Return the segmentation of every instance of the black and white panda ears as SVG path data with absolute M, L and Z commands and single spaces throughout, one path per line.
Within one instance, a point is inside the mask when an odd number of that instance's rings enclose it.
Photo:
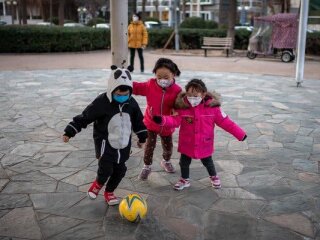
M 130 65 L 126 68 L 131 72 L 133 71 L 133 66 Z M 116 65 L 112 65 L 111 68 L 111 70 L 116 70 L 118 67 Z
M 128 72 L 133 72 L 134 69 L 132 65 L 130 65 L 126 68 L 130 71 Z

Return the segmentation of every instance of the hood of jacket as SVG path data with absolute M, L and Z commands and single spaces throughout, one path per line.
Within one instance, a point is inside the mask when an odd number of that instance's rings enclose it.
M 106 94 L 110 101 L 111 102 L 113 101 L 112 94 L 113 91 L 118 87 L 122 85 L 124 86 L 128 86 L 130 89 L 130 96 L 132 93 L 132 88 L 133 86 L 131 74 L 129 69 L 118 68 L 118 67 L 114 65 L 110 67 L 112 69 L 108 82 Z
M 222 101 L 221 100 L 221 95 L 218 93 L 214 91 L 210 92 L 207 92 L 203 100 L 206 106 L 210 107 L 214 107 L 221 106 Z M 181 92 L 177 97 L 175 103 L 175 108 L 178 109 L 186 109 L 191 107 L 191 106 L 186 97 L 187 96 L 186 92 Z

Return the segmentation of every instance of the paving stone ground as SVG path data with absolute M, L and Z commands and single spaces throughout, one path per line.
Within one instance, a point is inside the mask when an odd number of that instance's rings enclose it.
M 183 87 L 190 78 L 202 78 L 209 88 L 222 93 L 224 111 L 247 131 L 248 139 L 241 143 L 217 128 L 214 161 L 222 181 L 222 188 L 218 190 L 212 188 L 204 167 L 195 159 L 191 166 L 191 188 L 181 191 L 174 191 L 171 186 L 179 179 L 180 170 L 173 174 L 166 173 L 160 168 L 161 152 L 159 141 L 155 152 L 153 170 L 149 180 L 144 182 L 137 178 L 143 163 L 143 152 L 135 147 L 128 163 L 128 173 L 115 193 L 121 197 L 133 192 L 139 193 L 146 198 L 149 208 L 147 218 L 139 224 L 130 223 L 120 218 L 117 207 L 108 207 L 101 194 L 95 202 L 86 198 L 86 190 L 96 175 L 97 161 L 94 156 L 94 145 L 92 139 L 92 125 L 84 130 L 67 144 L 63 143 L 60 138 L 63 129 L 73 116 L 80 113 L 99 93 L 105 91 L 109 69 L 59 70 L 0 71 L 0 239 L 94 239 L 139 240 L 150 239 L 183 240 L 238 239 L 285 240 L 320 239 L 320 112 L 319 97 L 320 79 L 309 79 L 298 89 L 292 77 L 251 74 L 184 71 L 177 82 Z M 172 160 L 178 170 L 177 131 L 174 135 L 174 152 Z M 138 81 L 145 80 L 153 75 L 133 73 L 133 77 Z M 136 97 L 143 110 L 145 106 L 145 98 Z

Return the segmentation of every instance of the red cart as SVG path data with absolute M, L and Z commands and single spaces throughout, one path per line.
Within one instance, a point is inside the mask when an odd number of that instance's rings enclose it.
M 254 59 L 259 55 L 280 57 L 283 62 L 292 62 L 295 58 L 295 54 L 294 52 L 296 47 L 298 31 L 298 14 L 286 13 L 282 13 L 280 14 L 276 14 L 271 16 L 257 17 L 254 20 L 254 29 L 250 37 L 249 42 L 247 56 L 250 59 Z

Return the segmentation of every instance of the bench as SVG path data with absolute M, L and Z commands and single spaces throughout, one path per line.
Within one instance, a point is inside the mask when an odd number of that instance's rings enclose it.
M 227 58 L 229 54 L 229 50 L 231 49 L 232 42 L 232 38 L 228 37 L 223 38 L 217 37 L 203 37 L 203 45 L 200 47 L 205 50 L 204 51 L 205 57 L 207 57 L 207 50 L 213 50 L 217 49 L 226 50 L 227 56 Z

